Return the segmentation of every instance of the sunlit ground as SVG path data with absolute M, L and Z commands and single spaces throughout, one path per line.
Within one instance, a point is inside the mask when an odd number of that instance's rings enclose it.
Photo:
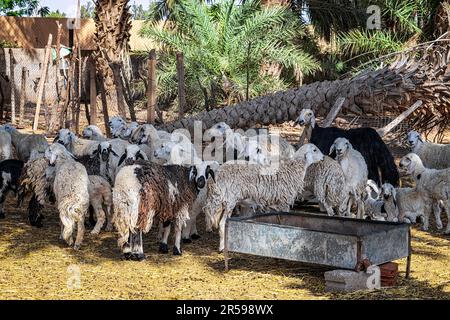
M 25 209 L 17 209 L 12 198 L 6 207 L 6 219 L 0 221 L 0 299 L 336 299 L 402 299 L 407 298 L 432 299 L 450 299 L 450 236 L 443 236 L 433 228 L 430 233 L 413 229 L 413 242 L 412 275 L 410 280 L 404 279 L 406 259 L 399 260 L 401 273 L 399 286 L 370 292 L 362 291 L 347 295 L 333 295 L 325 292 L 323 273 L 326 269 L 308 266 L 298 263 L 281 260 L 233 254 L 229 273 L 224 273 L 223 255 L 216 252 L 219 234 L 205 234 L 202 222 L 199 228 L 202 238 L 191 244 L 183 245 L 183 256 L 164 255 L 157 253 L 156 227 L 145 238 L 144 248 L 147 258 L 142 262 L 123 261 L 117 248 L 115 234 L 102 232 L 96 239 L 87 233 L 81 251 L 74 251 L 59 241 L 59 227 L 56 208 L 45 207 L 45 226 L 39 229 L 29 226 L 26 220 Z M 76 281 L 77 270 L 81 271 L 80 282 Z

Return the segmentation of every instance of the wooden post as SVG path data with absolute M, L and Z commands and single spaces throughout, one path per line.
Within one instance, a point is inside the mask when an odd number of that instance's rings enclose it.
M 249 84 L 250 80 L 249 69 L 250 52 L 251 48 L 251 41 L 250 43 L 249 41 L 247 50 L 246 69 L 247 67 L 246 74 L 246 101 L 250 100 L 249 99 Z
M 418 100 L 410 107 L 402 113 L 396 118 L 394 120 L 384 127 L 377 130 L 377 133 L 382 137 L 392 130 L 395 127 L 421 106 L 423 105 L 423 104 L 422 100 Z
M 327 116 L 322 125 L 324 128 L 331 126 L 331 125 L 338 114 L 342 108 L 343 105 L 345 101 L 345 98 L 341 97 L 339 97 L 335 102 L 335 103 L 330 111 Z
M 107 137 L 111 137 L 111 133 L 109 125 L 109 118 L 106 93 L 103 76 L 100 71 L 98 75 L 99 77 L 100 93 L 101 97 L 103 114 L 104 118 L 105 130 Z
M 57 97 L 56 101 L 52 101 L 50 121 L 48 133 L 50 133 L 54 131 L 58 121 L 58 110 L 62 109 L 61 105 L 62 97 L 62 90 L 60 70 L 60 58 L 61 60 L 60 53 L 61 46 L 62 24 L 58 22 L 60 21 L 56 21 L 57 27 L 56 45 L 55 47 L 56 51 L 55 80 L 55 85 Z
M 16 99 L 15 76 L 14 71 L 15 60 L 14 58 L 13 51 L 10 47 L 9 51 L 10 61 L 10 76 L 11 96 L 11 123 L 15 125 L 15 121 Z
M 148 67 L 148 75 L 147 98 L 147 123 L 153 124 L 155 121 L 156 94 L 157 85 L 156 84 L 156 53 L 155 49 L 152 49 L 149 54 Z
M 19 124 L 20 126 L 23 124 L 23 120 L 25 111 L 26 91 L 26 84 L 27 72 L 27 68 L 25 67 L 22 68 L 21 86 L 21 90 L 19 106 Z
M 95 125 L 97 125 L 97 105 L 96 101 L 97 97 L 96 76 L 95 61 L 92 57 L 91 61 L 90 72 L 90 124 Z
M 38 94 L 35 114 L 34 119 L 33 127 L 33 131 L 36 131 L 38 127 L 39 115 L 41 106 L 44 87 L 45 81 L 47 74 L 47 69 L 50 58 L 51 48 L 52 39 L 52 35 L 50 32 L 48 39 L 47 45 L 46 46 L 44 58 L 43 65 L 41 72 L 41 77 L 38 86 Z
M 178 87 L 178 91 L 179 113 L 179 119 L 182 119 L 184 115 L 184 109 L 186 104 L 185 89 L 185 75 L 183 59 L 183 53 L 181 52 L 177 52 L 176 55 L 176 61 L 177 61 L 176 65 L 177 71 Z

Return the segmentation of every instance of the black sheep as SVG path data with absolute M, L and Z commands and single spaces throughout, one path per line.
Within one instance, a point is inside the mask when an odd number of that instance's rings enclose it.
M 349 140 L 353 147 L 362 154 L 366 162 L 368 169 L 368 178 L 376 182 L 380 186 L 384 183 L 389 183 L 395 186 L 399 186 L 399 175 L 393 157 L 388 148 L 374 128 L 365 127 L 346 130 L 334 127 L 322 128 L 316 125 L 313 111 L 309 109 L 303 109 L 299 117 L 297 118 L 296 123 L 306 126 L 305 130 L 309 130 L 308 134 L 309 142 L 315 144 L 324 154 L 328 154 L 332 145 L 336 138 L 343 137 Z M 335 154 L 331 156 L 335 159 Z
M 6 199 L 7 194 L 10 190 L 17 194 L 19 181 L 24 163 L 23 161 L 13 159 L 9 159 L 0 162 L 0 218 L 5 218 L 5 215 L 3 211 L 3 206 Z

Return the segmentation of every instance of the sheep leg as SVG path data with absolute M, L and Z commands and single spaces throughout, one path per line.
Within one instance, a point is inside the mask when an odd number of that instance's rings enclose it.
M 224 249 L 225 228 L 226 220 L 229 216 L 231 216 L 232 211 L 233 210 L 227 207 L 225 210 L 219 223 L 219 233 L 220 237 L 219 252 L 222 252 Z
M 131 254 L 130 256 L 131 260 L 137 261 L 141 261 L 145 259 L 145 256 L 143 252 L 143 250 L 142 231 L 140 231 L 133 234 L 133 233 L 130 234 L 131 240 Z
M 436 225 L 437 229 L 441 230 L 443 227 L 443 225 L 441 219 L 441 212 L 440 205 L 439 201 L 434 201 L 433 204 L 433 211 L 435 218 Z
M 429 227 L 429 210 L 426 210 L 426 211 L 423 216 L 423 224 L 421 229 L 424 231 L 427 231 Z
M 61 235 L 63 240 L 70 246 L 72 246 L 73 242 L 72 233 L 73 233 L 74 221 L 68 217 L 64 216 L 65 215 L 60 215 L 60 219 L 62 226 L 62 233 Z
M 198 235 L 196 220 L 197 216 L 195 216 L 192 220 L 191 224 L 190 237 L 194 240 L 196 240 L 200 238 L 199 233 Z
M 179 221 L 178 220 L 175 224 L 175 243 L 173 249 L 173 255 L 180 255 L 182 254 L 181 245 L 181 238 L 182 228 Z
M 79 250 L 84 237 L 85 228 L 84 223 L 84 216 L 80 218 L 77 223 L 77 233 L 75 242 L 74 247 L 75 250 Z
M 446 201 L 445 203 L 444 201 L 444 206 L 447 217 L 447 224 L 446 229 L 444 233 L 446 234 L 450 234 L 450 201 Z
M 93 207 L 97 220 L 95 226 L 91 232 L 92 235 L 97 235 L 100 233 L 101 229 L 105 223 L 106 217 L 105 213 L 101 205 L 101 204 Z
M 158 241 L 161 241 L 163 237 L 164 230 L 163 223 L 161 223 L 160 222 L 159 227 L 157 238 Z
M 106 215 L 107 219 L 107 225 L 105 229 L 105 230 L 109 232 L 109 231 L 113 231 L 113 217 L 111 205 L 107 205 L 109 206 L 105 206 Z
M 171 226 L 169 223 L 167 226 L 163 226 L 163 222 L 159 225 L 162 226 L 162 235 L 160 244 L 159 249 L 159 253 L 162 253 L 167 254 L 168 252 L 168 238 L 171 230 Z
M 330 216 L 334 216 L 334 211 L 332 207 L 325 201 L 324 200 L 323 205 L 321 201 L 319 204 L 321 204 L 323 206 L 329 217 Z

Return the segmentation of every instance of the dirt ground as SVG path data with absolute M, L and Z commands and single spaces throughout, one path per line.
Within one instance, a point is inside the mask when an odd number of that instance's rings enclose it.
M 178 256 L 158 254 L 155 227 L 145 238 L 144 248 L 147 259 L 142 262 L 122 261 L 114 233 L 103 232 L 96 238 L 87 233 L 80 252 L 69 248 L 59 240 L 59 226 L 56 209 L 50 206 L 44 208 L 44 228 L 38 229 L 27 224 L 25 208 L 17 208 L 14 199 L 9 199 L 5 209 L 6 219 L 0 221 L 0 299 L 406 299 L 450 299 L 450 237 L 442 235 L 434 229 L 429 232 L 421 232 L 415 226 L 412 233 L 413 239 L 412 277 L 408 280 L 404 279 L 406 259 L 399 260 L 400 276 L 399 286 L 368 292 L 360 292 L 344 295 L 325 293 L 323 273 L 326 269 L 287 261 L 232 253 L 229 273 L 224 273 L 223 255 L 217 252 L 218 233 L 206 234 L 201 220 L 199 230 L 202 237 L 191 244 L 183 244 L 183 256 Z M 80 283 L 72 281 L 78 270 Z

